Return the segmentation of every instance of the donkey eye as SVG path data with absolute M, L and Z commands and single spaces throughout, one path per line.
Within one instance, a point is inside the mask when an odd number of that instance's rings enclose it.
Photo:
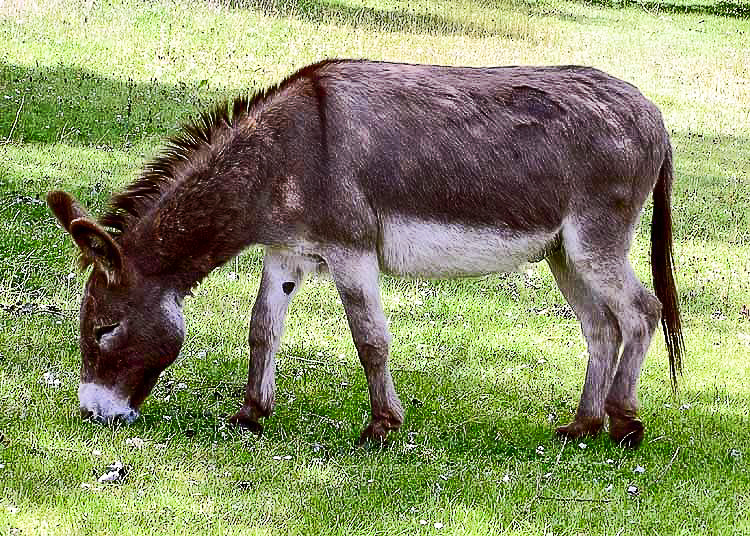
M 120 323 L 114 323 L 114 324 L 99 326 L 94 329 L 94 336 L 97 343 L 100 343 L 103 336 L 112 333 L 115 329 L 119 327 Z

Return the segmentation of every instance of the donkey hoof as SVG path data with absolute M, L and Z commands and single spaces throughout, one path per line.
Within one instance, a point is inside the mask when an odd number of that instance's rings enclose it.
M 611 418 L 609 434 L 613 441 L 623 447 L 633 449 L 638 447 L 642 442 L 644 435 L 644 427 L 642 423 L 639 419 L 625 419 Z
M 364 446 L 368 444 L 382 446 L 386 441 L 388 434 L 391 430 L 397 430 L 397 428 L 392 427 L 385 421 L 371 421 L 369 425 L 365 428 L 361 434 L 358 442 L 358 446 Z
M 242 409 L 236 413 L 227 420 L 232 424 L 238 426 L 249 431 L 258 436 L 262 435 L 264 428 L 262 424 L 249 416 Z
M 555 432 L 560 436 L 571 440 L 586 437 L 594 437 L 599 434 L 603 426 L 603 419 L 588 417 L 577 417 L 574 421 L 565 426 L 558 427 Z

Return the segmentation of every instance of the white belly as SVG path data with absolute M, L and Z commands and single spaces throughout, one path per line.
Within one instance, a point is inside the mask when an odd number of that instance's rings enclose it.
M 516 270 L 524 263 L 539 256 L 554 239 L 558 231 L 530 234 L 512 233 L 487 227 L 471 227 L 455 224 L 446 224 L 416 220 L 386 219 L 382 225 L 380 242 L 378 251 L 381 271 L 394 275 L 433 278 L 467 277 Z

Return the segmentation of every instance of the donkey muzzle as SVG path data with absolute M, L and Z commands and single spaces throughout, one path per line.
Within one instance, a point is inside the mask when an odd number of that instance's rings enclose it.
M 85 419 L 91 419 L 103 424 L 112 424 L 119 421 L 129 425 L 138 418 L 140 412 L 130 407 L 129 402 L 112 388 L 92 383 L 81 383 L 78 392 L 81 416 Z

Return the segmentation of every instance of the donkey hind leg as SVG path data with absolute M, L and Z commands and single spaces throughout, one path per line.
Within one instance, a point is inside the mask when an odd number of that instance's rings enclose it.
M 638 403 L 636 391 L 642 365 L 661 315 L 661 304 L 655 296 L 639 282 L 628 262 L 625 267 L 625 285 L 626 291 L 622 297 L 621 307 L 618 319 L 624 342 L 619 364 L 605 402 L 605 409 L 610 418 L 609 436 L 620 445 L 634 449 L 641 443 L 644 433 L 643 425 L 637 417 Z
M 377 257 L 374 253 L 337 252 L 326 259 L 338 290 L 346 313 L 354 343 L 367 380 L 371 407 L 371 421 L 360 436 L 359 445 L 369 441 L 382 442 L 386 439 L 388 432 L 399 428 L 403 422 L 404 411 L 395 390 L 388 364 L 390 337 L 385 316 L 380 302 L 379 277 L 379 267 Z
M 273 411 L 275 399 L 275 355 L 279 347 L 284 327 L 284 321 L 290 301 L 301 285 L 306 274 L 315 268 L 316 260 L 268 248 L 264 256 L 263 269 L 259 290 L 252 312 L 249 336 L 250 354 L 248 378 L 243 407 L 228 420 L 259 434 L 264 430 L 259 422 L 260 417 L 269 417 Z
M 568 258 L 587 285 L 598 295 L 617 320 L 622 340 L 622 350 L 616 372 L 607 393 L 604 408 L 610 419 L 609 435 L 615 441 L 625 447 L 635 448 L 642 442 L 644 431 L 643 425 L 637 417 L 638 402 L 636 394 L 637 384 L 643 361 L 661 314 L 661 305 L 657 298 L 639 282 L 627 258 L 629 236 L 617 243 L 616 232 L 607 237 L 608 243 L 594 247 L 589 243 L 585 249 L 581 247 L 582 242 L 577 234 L 563 232 L 564 243 L 573 244 L 573 248 L 567 247 Z M 591 233 L 596 240 L 597 234 Z
M 573 266 L 567 262 L 565 251 L 561 248 L 546 259 L 560 289 L 578 317 L 588 348 L 589 358 L 583 390 L 574 421 L 557 429 L 557 433 L 570 439 L 598 435 L 603 426 L 605 417 L 605 398 L 612 382 L 621 342 L 621 337 L 617 320 L 606 305 L 576 272 Z

